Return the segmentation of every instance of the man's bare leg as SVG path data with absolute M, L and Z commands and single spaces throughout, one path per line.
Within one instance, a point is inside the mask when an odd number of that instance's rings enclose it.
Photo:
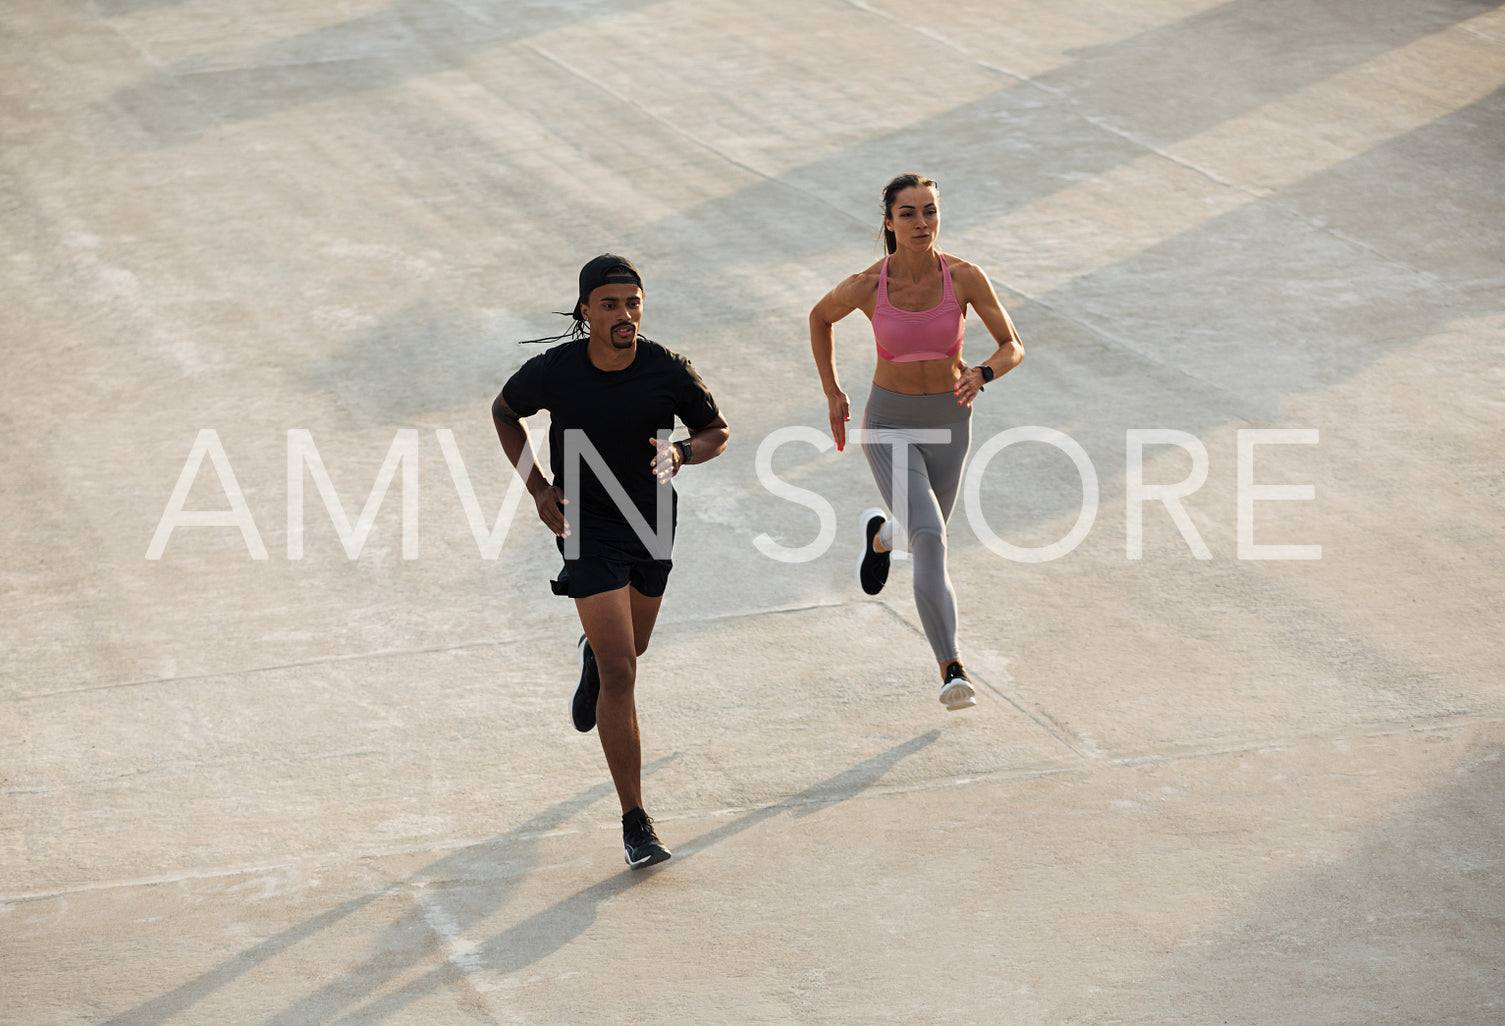
M 618 590 L 575 600 L 581 623 L 597 662 L 601 683 L 597 706 L 597 731 L 624 813 L 642 806 L 641 781 L 641 742 L 635 707 L 636 660 L 648 646 L 662 599 L 646 597 L 630 586 Z

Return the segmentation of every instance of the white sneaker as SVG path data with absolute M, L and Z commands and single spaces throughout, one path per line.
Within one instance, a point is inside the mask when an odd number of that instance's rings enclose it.
M 976 705 L 975 690 L 958 660 L 953 662 L 947 666 L 946 676 L 939 697 L 940 702 L 945 705 L 948 711 L 959 711 Z

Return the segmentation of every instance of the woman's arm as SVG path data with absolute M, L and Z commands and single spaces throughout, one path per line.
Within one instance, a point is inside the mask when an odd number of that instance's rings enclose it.
M 963 265 L 953 270 L 953 280 L 962 286 L 961 297 L 977 314 L 997 344 L 995 352 L 983 363 L 991 369 L 995 377 L 1002 376 L 1018 366 L 1024 356 L 1024 348 L 1013 323 L 999 301 L 990 281 L 977 265 L 957 261 Z M 959 401 L 969 405 L 985 384 L 979 365 L 967 369 L 958 380 L 955 393 Z
M 840 452 L 844 447 L 846 437 L 845 424 L 850 418 L 850 405 L 847 396 L 841 388 L 834 363 L 834 324 L 860 307 L 859 301 L 864 275 L 858 274 L 847 278 L 818 302 L 809 314 L 810 345 L 824 392 L 827 396 L 831 431 Z

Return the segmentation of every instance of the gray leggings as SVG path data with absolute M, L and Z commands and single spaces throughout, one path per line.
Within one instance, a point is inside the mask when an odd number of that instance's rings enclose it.
M 873 386 L 865 411 L 863 449 L 881 494 L 906 538 L 913 562 L 913 592 L 922 626 L 938 662 L 945 663 L 957 658 L 956 640 L 957 620 L 955 593 L 946 568 L 946 524 L 958 494 L 964 461 L 970 442 L 970 409 L 959 404 L 953 394 L 908 395 Z

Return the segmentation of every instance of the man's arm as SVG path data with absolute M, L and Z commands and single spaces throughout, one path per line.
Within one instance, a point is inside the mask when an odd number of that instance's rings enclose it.
M 729 428 L 723 416 L 718 415 L 714 421 L 689 436 L 691 454 L 689 463 L 694 464 L 704 463 L 718 456 L 725 450 L 730 434 Z
M 693 432 L 683 441 L 688 443 L 690 454 L 689 463 L 698 464 L 706 462 L 721 454 L 726 448 L 730 432 L 724 417 L 719 414 L 711 423 Z M 650 439 L 656 450 L 652 461 L 654 472 L 661 481 L 674 476 L 685 462 L 683 448 L 679 442 L 660 442 L 656 439 Z
M 566 501 L 561 490 L 551 485 L 537 465 L 525 423 L 506 403 L 500 392 L 492 405 L 493 421 L 502 447 L 511 465 L 524 479 L 529 494 L 533 497 L 539 517 L 554 534 L 560 537 L 569 537 L 569 526 L 562 509 Z

